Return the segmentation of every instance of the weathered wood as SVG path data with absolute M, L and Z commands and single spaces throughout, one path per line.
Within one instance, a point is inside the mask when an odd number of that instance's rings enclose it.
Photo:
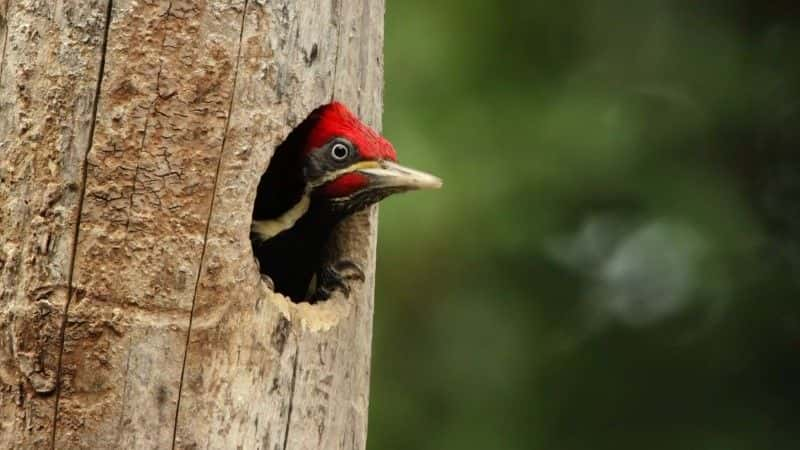
M 45 448 L 51 439 L 61 327 L 68 294 L 84 162 L 89 143 L 106 20 L 106 0 L 77 2 L 10 0 L 2 3 L 3 56 L 0 71 L 0 410 L 0 448 Z
M 273 149 L 288 132 L 287 121 L 260 116 L 265 104 L 284 109 L 290 125 L 300 122 L 310 109 L 335 97 L 356 107 L 365 118 L 378 125 L 382 91 L 382 2 L 321 2 L 308 9 L 289 1 L 263 9 L 251 3 L 245 21 L 242 56 L 228 137 L 224 151 L 206 253 L 197 296 L 186 365 L 176 441 L 181 447 L 214 448 L 234 444 L 243 448 L 361 448 L 365 447 L 371 329 L 374 258 L 375 214 L 365 213 L 354 219 L 340 235 L 343 252 L 369 269 L 368 283 L 354 293 L 353 300 L 337 297 L 319 306 L 294 305 L 277 295 L 266 295 L 255 266 L 245 271 L 235 262 L 249 258 L 250 250 L 245 234 L 258 180 Z M 266 42 L 257 38 L 269 30 L 281 29 L 291 39 Z M 258 67 L 265 53 L 275 55 L 269 65 Z M 226 414 L 214 413 L 214 404 L 227 404 Z M 279 89 L 264 89 L 263 73 L 270 84 L 277 82 Z M 265 299 L 254 304 L 253 298 Z
M 0 283 L 0 411 L 0 447 L 110 448 L 364 448 L 366 436 L 376 217 L 375 209 L 356 216 L 337 233 L 341 252 L 366 266 L 367 279 L 348 299 L 338 296 L 320 305 L 295 304 L 268 291 L 259 276 L 247 236 L 256 187 L 275 146 L 313 108 L 334 98 L 349 104 L 366 121 L 378 127 L 381 108 L 383 0 L 333 0 L 75 1 L 0 0 L 0 13 L 7 18 L 8 41 L 0 67 L 0 205 Z

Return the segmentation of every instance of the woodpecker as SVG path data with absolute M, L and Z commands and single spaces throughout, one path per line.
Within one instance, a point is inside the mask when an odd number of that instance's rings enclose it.
M 251 238 L 261 273 L 271 282 L 274 289 L 296 301 L 316 302 L 326 300 L 338 289 L 347 297 L 350 292 L 349 281 L 364 280 L 363 270 L 351 261 L 337 260 L 329 245 L 333 230 L 343 219 L 393 194 L 418 189 L 433 189 L 441 187 L 442 181 L 435 176 L 399 165 L 395 150 L 390 142 L 364 124 L 340 102 L 334 102 L 315 109 L 287 138 L 276 150 L 267 170 L 259 183 L 253 214 Z

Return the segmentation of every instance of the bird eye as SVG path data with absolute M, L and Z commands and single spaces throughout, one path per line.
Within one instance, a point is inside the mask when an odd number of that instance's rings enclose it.
M 348 157 L 350 153 L 350 150 L 348 146 L 342 143 L 337 143 L 332 146 L 331 150 L 331 154 L 334 159 L 338 161 L 342 161 Z

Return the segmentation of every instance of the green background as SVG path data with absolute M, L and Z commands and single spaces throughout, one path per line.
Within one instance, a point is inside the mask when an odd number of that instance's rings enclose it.
M 409 194 L 386 200 L 381 209 L 369 440 L 369 449 L 800 449 L 800 174 L 800 31 L 797 1 L 686 0 L 578 1 L 388 0 L 386 21 L 384 134 L 396 145 L 402 163 L 440 175 L 446 181 L 442 191 Z

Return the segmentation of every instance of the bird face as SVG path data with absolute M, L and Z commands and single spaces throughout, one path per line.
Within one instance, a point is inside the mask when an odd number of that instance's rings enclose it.
M 389 142 L 362 123 L 340 103 L 333 103 L 321 109 L 318 120 L 309 134 L 306 144 L 303 173 L 307 187 L 313 200 L 325 202 L 336 212 L 347 214 L 360 210 L 392 194 L 411 190 L 442 187 L 440 178 L 398 164 L 395 150 Z

